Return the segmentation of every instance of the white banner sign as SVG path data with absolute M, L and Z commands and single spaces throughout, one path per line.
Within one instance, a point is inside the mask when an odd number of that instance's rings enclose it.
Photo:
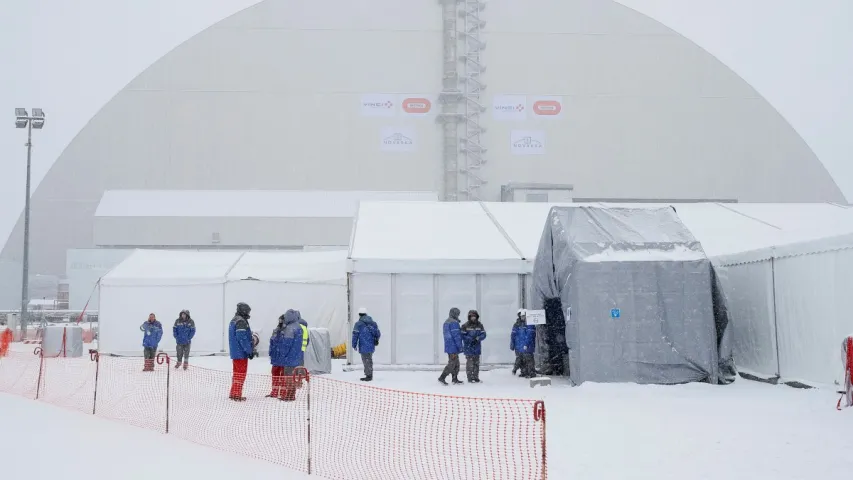
M 526 318 L 528 325 L 542 325 L 546 324 L 546 315 L 545 310 L 527 310 Z
M 497 95 L 493 98 L 492 109 L 493 119 L 505 121 L 522 121 L 526 119 L 527 99 L 525 95 Z
M 383 127 L 380 132 L 380 150 L 390 152 L 411 152 L 416 150 L 416 133 L 414 127 L 402 126 L 400 127 Z
M 535 118 L 559 118 L 562 116 L 563 102 L 563 96 L 540 96 L 538 97 L 533 97 L 531 103 L 531 110 Z
M 427 116 L 434 112 L 435 98 L 433 95 L 421 94 L 412 94 L 408 95 L 400 95 L 397 100 L 402 116 Z
M 396 113 L 397 100 L 395 95 L 385 94 L 364 94 L 361 98 L 361 106 L 360 110 L 362 116 L 377 117 L 393 117 Z
M 545 132 L 541 131 L 513 130 L 511 133 L 511 152 L 515 155 L 538 155 L 545 154 Z

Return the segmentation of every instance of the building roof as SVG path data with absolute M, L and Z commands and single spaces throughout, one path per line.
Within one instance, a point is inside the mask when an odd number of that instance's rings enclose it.
M 379 200 L 434 201 L 439 200 L 435 192 L 332 191 L 286 191 L 264 190 L 112 190 L 104 192 L 94 217 L 258 217 L 277 218 L 286 217 L 351 218 L 355 216 L 360 200 Z

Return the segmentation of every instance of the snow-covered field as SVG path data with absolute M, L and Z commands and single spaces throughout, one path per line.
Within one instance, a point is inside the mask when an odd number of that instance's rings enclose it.
M 3 454 L 1 479 L 57 480 L 127 480 L 161 478 L 173 478 L 185 480 L 204 479 L 289 479 L 298 480 L 315 478 L 276 465 L 196 445 L 170 436 L 67 410 L 40 402 L 0 393 L 0 450 Z
M 628 384 L 586 384 L 574 388 L 557 378 L 551 387 L 531 389 L 523 380 L 512 376 L 506 368 L 482 372 L 483 385 L 444 386 L 436 382 L 437 372 L 376 371 L 373 386 L 418 392 L 470 396 L 543 399 L 547 408 L 549 478 L 556 479 L 802 479 L 847 478 L 853 470 L 853 410 L 835 411 L 836 394 L 830 390 L 801 390 L 783 386 L 775 386 L 739 379 L 729 387 L 694 384 L 675 386 L 644 386 Z M 3 452 L 14 452 L 16 461 L 7 461 L 3 478 L 125 479 L 167 475 L 182 478 L 315 478 L 267 463 L 203 447 L 162 434 L 7 395 L 0 395 Z M 223 357 L 193 358 L 193 366 L 230 371 L 230 359 Z M 331 377 L 359 384 L 360 371 L 344 372 L 340 361 L 336 361 Z M 250 361 L 250 373 L 269 373 L 269 362 L 265 357 Z

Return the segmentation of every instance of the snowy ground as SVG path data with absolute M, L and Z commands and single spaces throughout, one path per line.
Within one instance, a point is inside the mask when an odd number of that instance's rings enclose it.
M 374 386 L 430 393 L 494 397 L 542 399 L 546 401 L 548 429 L 549 477 L 556 479 L 629 479 L 652 478 L 656 480 L 745 479 L 800 479 L 847 478 L 853 470 L 853 410 L 835 411 L 836 393 L 825 390 L 803 390 L 748 381 L 740 379 L 728 387 L 697 384 L 674 386 L 644 386 L 628 384 L 586 384 L 573 388 L 560 380 L 550 387 L 532 389 L 505 369 L 481 373 L 484 384 L 445 387 L 436 382 L 437 372 L 375 372 Z M 195 365 L 224 370 L 230 369 L 230 360 L 222 357 L 193 358 Z M 359 383 L 360 372 L 342 372 L 342 362 L 336 361 L 332 377 Z M 267 358 L 250 361 L 250 372 L 265 373 L 270 368 Z
M 123 480 L 160 478 L 197 479 L 225 479 L 284 478 L 298 480 L 316 478 L 265 462 L 227 453 L 179 440 L 174 437 L 71 411 L 40 402 L 0 393 L 0 415 L 2 422 L 0 437 L 0 451 L 5 452 L 1 477 L 11 479 Z
M 428 393 L 473 396 L 543 399 L 547 408 L 549 477 L 553 479 L 653 479 L 657 480 L 742 479 L 800 479 L 847 478 L 853 470 L 853 410 L 835 411 L 836 394 L 830 390 L 801 390 L 783 386 L 775 386 L 739 379 L 729 387 L 694 384 L 667 387 L 624 384 L 587 384 L 573 388 L 557 378 L 551 387 L 532 389 L 505 369 L 482 372 L 483 385 L 442 386 L 436 380 L 437 372 L 376 371 L 373 386 Z M 184 442 L 172 437 L 2 394 L 0 398 L 0 412 L 15 411 L 15 415 L 4 415 L 3 431 L 16 433 L 2 435 L 4 451 L 20 451 L 20 445 L 44 445 L 44 438 L 67 439 L 73 437 L 83 450 L 65 447 L 50 449 L 50 461 L 11 462 L 11 478 L 57 478 L 60 471 L 80 472 L 80 478 L 116 478 L 110 466 L 128 473 L 120 478 L 137 478 L 124 465 L 138 465 L 142 449 L 155 448 L 165 454 L 152 456 L 145 477 L 155 472 L 187 478 L 233 478 L 238 469 L 242 478 L 314 478 L 276 466 Z M 194 366 L 230 371 L 230 359 L 223 357 L 192 358 Z M 359 383 L 360 372 L 343 372 L 341 361 L 335 361 L 332 378 Z M 250 361 L 250 373 L 269 373 L 267 357 Z M 179 462 L 164 453 L 180 451 Z M 107 466 L 92 469 L 106 458 Z M 85 453 L 91 449 L 98 459 Z M 61 478 L 79 478 L 65 474 Z

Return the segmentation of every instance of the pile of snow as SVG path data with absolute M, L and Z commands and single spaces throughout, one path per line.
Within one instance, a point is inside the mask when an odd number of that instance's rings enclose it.
M 686 261 L 701 260 L 705 258 L 704 252 L 690 249 L 682 245 L 676 245 L 671 249 L 659 249 L 640 247 L 636 249 L 615 248 L 611 245 L 601 252 L 584 257 L 583 261 L 592 263 L 603 262 L 625 262 L 648 261 Z

